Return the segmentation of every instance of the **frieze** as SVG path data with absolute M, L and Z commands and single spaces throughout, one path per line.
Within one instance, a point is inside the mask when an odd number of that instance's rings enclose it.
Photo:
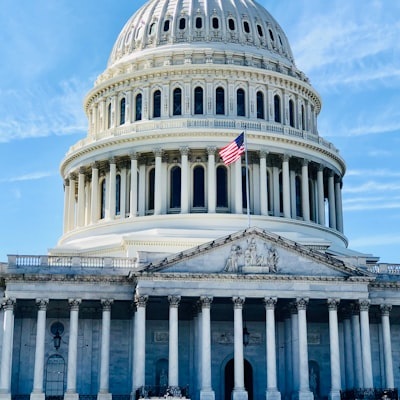
M 232 331 L 216 331 L 218 332 L 213 332 L 212 337 L 212 341 L 214 344 L 227 345 L 233 345 L 234 343 L 234 332 Z M 263 343 L 263 337 L 261 333 L 259 332 L 250 332 L 249 339 L 249 344 L 247 345 L 259 345 Z
M 169 341 L 169 332 L 167 331 L 154 331 L 153 336 L 153 342 L 159 344 L 167 344 Z

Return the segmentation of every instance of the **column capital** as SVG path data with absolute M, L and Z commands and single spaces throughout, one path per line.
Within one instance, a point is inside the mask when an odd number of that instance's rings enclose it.
M 49 299 L 47 298 L 39 298 L 41 299 L 36 299 L 36 305 L 38 309 L 38 310 L 45 311 L 46 311 L 47 307 L 49 303 Z
M 285 153 L 286 154 L 283 154 L 281 158 L 282 160 L 282 162 L 289 162 L 289 161 L 291 157 L 290 155 Z
M 146 307 L 147 302 L 148 300 L 148 296 L 146 295 L 135 295 L 135 301 L 136 307 Z
M 242 309 L 245 302 L 245 298 L 243 297 L 233 297 L 232 300 L 234 305 L 234 309 Z
M 350 305 L 350 311 L 351 315 L 358 315 L 360 310 L 359 304 L 356 302 L 355 302 Z
M 99 162 L 97 161 L 95 161 L 90 164 L 93 171 L 94 168 L 95 169 L 99 169 Z
M 268 151 L 263 149 L 264 150 L 260 150 L 259 153 L 259 157 L 260 159 L 265 158 L 267 157 L 269 153 Z
M 392 309 L 392 305 L 390 304 L 381 304 L 380 306 L 381 316 L 389 316 L 390 312 Z
M 200 299 L 200 301 L 202 309 L 207 308 L 211 308 L 211 304 L 213 300 L 213 297 L 207 296 L 201 296 Z
M 327 301 L 328 305 L 328 309 L 331 310 L 337 311 L 338 306 L 340 302 L 340 299 L 334 298 L 328 298 Z
M 80 166 L 79 169 L 79 175 L 84 175 L 86 171 L 86 168 L 84 166 Z
M 359 301 L 359 305 L 360 311 L 368 311 L 370 306 L 370 300 L 366 299 L 360 299 Z
M 322 164 L 319 164 L 318 166 L 318 170 L 319 172 L 323 172 L 325 168 L 326 167 Z
M 168 295 L 168 302 L 169 300 L 170 307 L 178 308 L 179 306 L 180 300 L 181 302 L 181 297 L 179 296 L 174 295 L 170 295 L 169 297 Z
M 179 149 L 181 155 L 186 155 L 186 156 L 188 155 L 190 151 L 189 147 L 185 146 L 181 147 Z
M 101 299 L 101 303 L 103 311 L 110 311 L 111 309 L 111 305 L 112 305 L 114 300 L 112 299 Z
M 302 161 L 302 166 L 308 166 L 309 162 L 309 160 L 305 158 L 303 158 Z
M 309 299 L 307 298 L 297 298 L 296 301 L 296 306 L 298 311 L 302 310 L 306 310 L 307 306 L 309 302 Z
M 277 298 L 275 297 L 265 297 L 264 300 L 264 304 L 266 309 L 270 309 L 274 310 L 277 302 Z
M 76 180 L 77 176 L 76 173 L 70 173 L 69 177 L 69 181 L 74 180 Z
M 70 181 L 68 177 L 64 179 L 64 185 L 69 187 L 70 185 Z
M 72 298 L 68 300 L 68 304 L 69 304 L 71 310 L 75 310 L 75 311 L 79 310 L 79 307 L 82 301 L 81 299 L 75 298 L 77 299 Z
M 153 148 L 153 152 L 155 156 L 156 157 L 162 157 L 163 155 L 163 150 L 160 148 L 155 148 L 154 150 Z
M 114 164 L 116 164 L 116 157 L 113 156 L 109 158 L 108 161 L 109 165 Z
M 0 304 L 2 308 L 6 311 L 7 310 L 13 310 L 16 303 L 16 300 L 12 298 L 3 298 Z
M 207 148 L 206 148 L 208 156 L 213 155 L 215 155 L 217 148 L 214 146 L 207 146 Z
M 138 159 L 140 155 L 140 153 L 135 152 L 131 152 L 129 155 L 131 160 L 138 160 Z

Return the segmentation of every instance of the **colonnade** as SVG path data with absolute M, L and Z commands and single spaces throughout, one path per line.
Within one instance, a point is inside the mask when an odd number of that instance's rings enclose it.
M 183 214 L 194 212 L 226 212 L 238 214 L 246 213 L 245 195 L 246 187 L 243 171 L 244 166 L 240 160 L 228 168 L 221 163 L 215 147 L 208 147 L 203 150 L 180 147 L 179 152 L 165 151 L 157 148 L 151 153 L 138 154 L 134 153 L 129 156 L 113 157 L 106 161 L 93 163 L 89 166 L 81 166 L 77 172 L 69 174 L 65 181 L 64 206 L 64 232 L 106 220 L 132 218 L 149 214 L 160 215 L 179 212 Z M 249 151 L 249 159 L 256 159 L 249 165 L 250 193 L 250 207 L 252 214 L 297 219 L 307 222 L 313 222 L 343 232 L 343 220 L 341 186 L 341 177 L 325 166 L 308 160 L 286 155 L 270 154 L 266 151 L 254 152 Z M 195 190 L 194 170 L 197 166 L 203 170 L 201 181 L 195 184 L 203 186 L 204 197 L 201 201 L 204 207 L 194 207 Z M 180 168 L 180 187 L 175 187 L 172 182 L 172 168 Z M 217 188 L 225 187 L 227 198 L 222 207 L 217 198 Z M 180 197 L 179 207 L 170 203 L 173 195 Z M 218 170 L 222 169 L 222 178 Z M 181 191 L 174 195 L 174 190 Z
M 364 299 L 354 303 L 350 313 L 345 315 L 343 321 L 343 363 L 345 370 L 341 371 L 338 312 L 340 300 L 331 298 L 326 301 L 329 314 L 329 336 L 331 377 L 329 398 L 340 399 L 340 390 L 348 388 L 374 388 L 373 382 L 369 314 L 370 301 Z M 284 319 L 285 341 L 290 338 L 285 349 L 285 381 L 283 391 L 287 394 L 289 390 L 297 399 L 312 400 L 313 394 L 310 389 L 306 311 L 310 300 L 306 298 L 297 298 L 291 303 L 290 314 Z M 198 373 L 197 378 L 199 399 L 214 400 L 215 394 L 212 385 L 211 316 L 213 297 L 204 296 L 198 299 L 197 313 L 194 318 L 196 352 Z M 266 358 L 265 375 L 267 400 L 280 400 L 281 394 L 278 385 L 275 312 L 278 299 L 273 297 L 265 297 L 264 301 L 265 309 L 265 344 Z M 136 313 L 134 319 L 134 343 L 132 377 L 132 397 L 146 385 L 145 377 L 146 359 L 146 310 L 149 296 L 135 296 Z M 0 371 L 0 399 L 10 399 L 15 300 L 3 299 L 2 306 L 4 331 L 3 332 Z M 247 394 L 244 384 L 243 309 L 245 297 L 232 297 L 234 333 L 234 379 L 233 400 L 247 399 Z M 31 395 L 31 400 L 44 400 L 44 370 L 46 311 L 50 300 L 42 298 L 36 300 L 37 308 L 37 321 L 33 387 Z M 168 388 L 179 396 L 179 313 L 180 295 L 168 296 L 169 306 L 169 342 Z M 70 319 L 68 350 L 67 384 L 64 399 L 69 400 L 78 400 L 77 385 L 78 322 L 81 299 L 69 299 Z M 102 314 L 100 374 L 98 400 L 110 400 L 109 381 L 111 310 L 113 299 L 101 299 Z M 394 382 L 389 315 L 391 305 L 381 304 L 381 316 L 383 355 L 385 368 L 384 378 L 385 387 L 394 388 Z M 346 379 L 341 379 L 344 372 Z M 342 389 L 342 381 L 346 382 Z

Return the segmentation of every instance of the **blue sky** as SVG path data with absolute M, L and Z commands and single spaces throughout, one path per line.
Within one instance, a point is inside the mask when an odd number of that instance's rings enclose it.
M 98 75 L 104 70 L 114 42 L 127 19 L 143 4 L 144 0 L 18 0 L 1 0 L 0 17 L 0 261 L 7 261 L 7 254 L 44 254 L 55 245 L 62 232 L 63 186 L 59 171 L 59 163 L 70 146 L 86 135 L 86 118 L 82 109 L 82 100 Z M 319 117 L 319 133 L 339 149 L 347 164 L 343 193 L 344 223 L 345 232 L 353 249 L 379 256 L 382 262 L 400 263 L 400 71 L 400 0 L 260 0 L 278 21 L 288 35 L 298 68 L 304 71 L 322 97 L 323 109 Z

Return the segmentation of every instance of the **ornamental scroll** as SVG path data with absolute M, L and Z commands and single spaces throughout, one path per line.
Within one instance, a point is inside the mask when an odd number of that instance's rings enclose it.
M 255 238 L 252 238 L 247 241 L 247 246 L 243 250 L 241 246 L 235 244 L 231 246 L 230 254 L 226 260 L 223 272 L 234 273 L 278 273 L 278 268 L 279 256 L 277 251 L 274 246 L 270 246 L 266 243 L 263 244 L 263 248 L 261 252 L 258 252 Z

